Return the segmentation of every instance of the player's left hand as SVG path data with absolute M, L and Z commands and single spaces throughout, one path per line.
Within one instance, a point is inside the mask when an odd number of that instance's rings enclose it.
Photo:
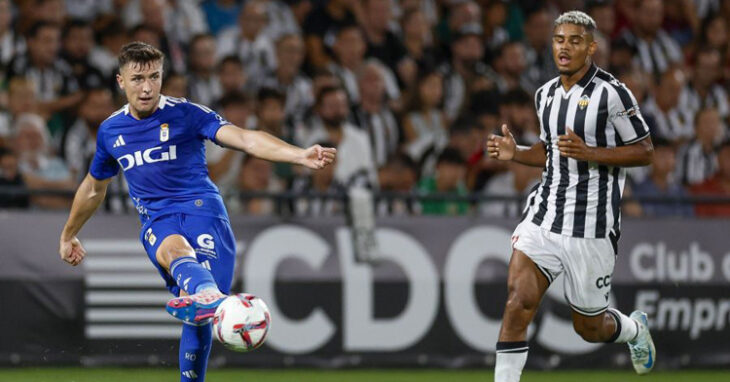
M 301 159 L 300 164 L 312 169 L 321 169 L 332 163 L 335 159 L 337 150 L 334 148 L 323 147 L 319 145 L 314 145 L 304 150 L 302 161 Z
M 583 161 L 591 161 L 591 148 L 585 144 L 584 140 L 579 136 L 570 128 L 566 128 L 566 134 L 558 136 L 558 146 L 561 156 Z

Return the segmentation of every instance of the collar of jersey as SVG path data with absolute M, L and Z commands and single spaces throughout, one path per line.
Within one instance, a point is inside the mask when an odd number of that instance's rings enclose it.
M 135 118 L 131 113 L 129 107 L 129 103 L 125 104 L 124 109 L 124 114 L 128 116 L 132 119 L 136 121 L 140 121 L 145 120 L 155 115 L 156 114 L 165 107 L 166 103 L 167 97 L 162 94 L 160 94 L 160 98 L 158 104 L 158 106 L 154 112 L 148 116 L 144 118 L 140 119 Z
M 559 90 L 563 93 L 563 97 L 567 97 L 574 91 L 578 88 L 582 89 L 586 87 L 593 79 L 598 71 L 598 67 L 592 62 L 589 69 L 579 81 L 568 90 L 566 92 L 559 77 L 556 84 L 557 90 Z

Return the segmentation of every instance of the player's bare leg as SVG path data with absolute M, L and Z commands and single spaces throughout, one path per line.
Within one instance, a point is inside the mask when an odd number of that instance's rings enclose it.
M 648 323 L 645 312 L 635 311 L 629 317 L 614 308 L 610 308 L 605 312 L 596 316 L 586 316 L 573 311 L 572 316 L 575 331 L 585 340 L 589 342 L 611 342 L 628 344 L 634 369 L 639 374 L 645 374 L 651 371 L 655 362 L 656 352 L 654 344 L 648 329 Z
M 171 299 L 167 305 L 167 311 L 175 317 L 192 324 L 206 324 L 213 316 L 216 308 L 225 296 L 218 289 L 214 279 L 208 270 L 202 267 L 198 262 L 193 249 L 184 237 L 180 235 L 170 235 L 165 238 L 157 250 L 156 257 L 158 263 L 172 275 L 181 290 L 186 291 L 187 295 Z
M 527 358 L 528 347 L 526 342 L 527 330 L 537 311 L 541 300 L 549 286 L 548 281 L 529 257 L 519 250 L 514 250 L 509 264 L 508 277 L 508 295 L 497 345 L 497 352 L 495 368 L 495 382 L 515 382 L 519 380 Z
M 572 310 L 572 317 L 574 329 L 585 341 L 594 343 L 599 342 L 609 342 L 616 333 L 617 324 L 613 314 L 606 312 L 596 316 L 585 316 Z M 636 325 L 632 325 L 635 329 Z

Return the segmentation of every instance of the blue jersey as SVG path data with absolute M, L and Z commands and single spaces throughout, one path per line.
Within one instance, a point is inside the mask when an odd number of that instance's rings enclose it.
M 228 219 L 218 188 L 209 178 L 205 157 L 204 139 L 208 139 L 214 142 L 216 133 L 220 127 L 230 123 L 209 108 L 177 98 L 161 95 L 157 110 L 145 119 L 137 120 L 132 116 L 127 105 L 113 114 L 102 123 L 97 134 L 96 152 L 90 168 L 90 175 L 100 180 L 115 176 L 122 168 L 129 187 L 129 193 L 139 213 L 143 226 L 160 216 L 175 213 L 216 217 Z

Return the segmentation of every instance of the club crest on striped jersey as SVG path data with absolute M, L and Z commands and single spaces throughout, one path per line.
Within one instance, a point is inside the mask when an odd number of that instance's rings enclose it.
M 578 101 L 578 106 L 580 110 L 584 110 L 588 105 L 590 101 L 590 97 L 587 95 L 583 95 Z
M 160 125 L 160 140 L 161 142 L 165 142 L 169 140 L 169 125 L 166 123 L 164 123 Z

